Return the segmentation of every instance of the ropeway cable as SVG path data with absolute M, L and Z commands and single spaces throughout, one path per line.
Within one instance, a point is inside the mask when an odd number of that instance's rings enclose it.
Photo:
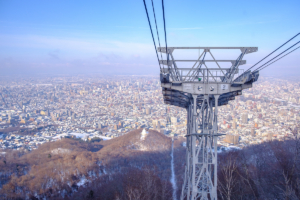
M 273 60 L 275 59 L 287 51 L 295 46 L 299 43 L 300 43 L 300 41 L 299 41 L 284 51 L 273 58 L 264 64 L 259 67 L 252 72 L 258 71 L 263 67 Z
M 147 8 L 145 0 L 143 0 L 145 8 L 145 10 L 146 12 L 149 25 L 152 37 L 155 49 L 157 58 L 159 65 L 161 71 L 161 64 L 160 64 L 158 55 L 156 45 L 154 38 L 152 29 L 149 17 Z
M 243 73 L 245 73 L 251 69 L 264 60 L 275 52 L 289 42 L 299 35 L 300 35 L 300 33 L 297 34 L 282 45 L 269 54 L 254 65 L 248 69 Z
M 166 28 L 165 17 L 164 4 L 164 0 L 162 0 L 162 4 L 163 14 L 164 28 L 165 41 L 166 49 L 167 59 L 167 63 L 168 65 L 169 57 L 169 56 L 167 48 L 167 43 Z
M 168 69 L 170 68 L 169 65 L 169 56 L 167 44 L 167 40 L 166 29 L 165 14 L 164 4 L 164 0 L 162 0 L 162 5 L 163 15 L 164 27 L 165 43 L 166 47 L 167 63 Z M 177 69 L 175 72 L 177 77 L 174 79 L 180 80 L 180 78 Z M 171 75 L 172 76 L 173 78 L 173 75 Z M 170 73 L 172 74 L 172 72 Z
M 161 48 L 160 40 L 158 31 L 156 18 L 154 6 L 153 0 L 151 0 L 152 4 L 153 12 L 155 21 L 156 29 L 157 36 L 158 40 L 159 48 Z M 161 60 L 163 60 L 162 56 L 162 52 L 160 50 Z
M 288 55 L 296 50 L 300 48 L 300 46 L 298 47 L 286 54 L 276 60 L 269 64 L 265 66 L 258 71 L 260 71 L 272 64 L 284 57 Z

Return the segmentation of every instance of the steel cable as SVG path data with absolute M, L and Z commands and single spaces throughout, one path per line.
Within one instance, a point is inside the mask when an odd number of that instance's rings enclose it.
M 145 10 L 146 12 L 149 25 L 152 37 L 155 49 L 157 58 L 159 65 L 161 71 L 161 64 L 160 64 L 158 55 L 156 45 L 154 38 L 152 29 L 149 17 L 147 8 L 145 0 L 143 0 L 145 8 Z
M 169 61 L 169 57 L 167 49 L 167 41 L 166 30 L 165 15 L 164 4 L 164 0 L 162 0 L 162 4 L 163 14 L 164 28 L 165 39 L 166 51 L 167 57 L 167 61 Z
M 272 64 L 276 62 L 286 56 L 298 49 L 300 48 L 300 46 L 298 47 L 286 54 L 274 61 L 266 66 L 265 66 L 258 71 L 260 71 Z
M 299 35 L 300 35 L 300 33 L 297 34 L 282 45 L 269 54 L 254 65 L 248 69 L 243 73 L 245 73 L 251 69 L 264 60 L 275 52 L 289 42 Z
M 287 51 L 295 46 L 299 43 L 300 43 L 300 41 L 299 41 L 284 51 L 273 58 L 264 64 L 259 67 L 252 72 L 258 71 L 267 64 L 278 57 L 279 56 L 286 52 Z
M 152 4 L 153 12 L 155 21 L 156 29 L 157 36 L 159 45 L 159 48 L 161 48 L 160 40 L 158 31 L 156 18 L 154 6 L 153 0 L 151 0 Z M 161 60 L 163 60 L 162 56 L 162 52 L 160 52 L 161 58 Z

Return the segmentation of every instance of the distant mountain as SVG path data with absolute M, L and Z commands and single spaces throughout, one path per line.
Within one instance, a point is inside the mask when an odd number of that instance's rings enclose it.
M 142 134 L 143 129 L 139 129 L 130 132 L 120 137 L 105 141 L 91 143 L 76 139 L 71 139 L 65 138 L 59 141 L 46 143 L 40 146 L 38 149 L 23 155 L 18 155 L 12 151 L 7 153 L 6 157 L 1 157 L 0 164 L 1 172 L 0 177 L 2 186 L 0 198 L 23 199 L 24 197 L 41 199 L 45 198 L 49 199 L 66 198 L 74 199 L 75 197 L 88 198 L 113 199 L 121 195 L 125 198 L 125 193 L 131 191 L 129 195 L 135 195 L 135 188 L 148 184 L 144 178 L 148 177 L 153 187 L 160 185 L 155 194 L 148 191 L 143 192 L 143 195 L 148 195 L 150 199 L 155 196 L 156 199 L 162 199 L 154 195 L 165 197 L 163 199 L 169 199 L 171 187 L 169 182 L 170 178 L 170 157 L 171 139 L 156 131 L 150 130 L 146 133 Z M 109 189 L 106 189 L 107 192 L 101 191 L 101 193 L 95 188 L 87 194 L 86 190 L 92 186 L 98 185 L 101 188 L 110 188 L 112 183 L 119 186 L 120 191 L 115 191 L 111 193 Z M 130 177 L 138 180 L 139 185 L 131 185 L 131 188 L 124 187 L 124 184 L 129 185 Z

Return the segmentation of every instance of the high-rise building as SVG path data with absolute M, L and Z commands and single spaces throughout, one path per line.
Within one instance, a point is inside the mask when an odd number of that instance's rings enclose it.
M 72 111 L 71 110 L 67 110 L 67 113 L 70 118 L 72 115 Z
M 258 117 L 260 119 L 262 119 L 262 114 L 259 114 Z
M 231 121 L 232 120 L 232 116 L 230 115 L 228 115 L 227 118 L 228 121 Z
M 226 135 L 224 141 L 225 142 L 234 144 L 238 144 L 239 142 L 239 136 L 237 135 Z
M 268 133 L 268 140 L 272 140 L 273 134 L 274 133 Z
M 177 121 L 178 121 L 177 117 L 171 117 L 171 121 L 172 125 L 177 125 Z
M 171 120 L 169 116 L 167 116 L 166 119 L 166 124 L 170 124 L 171 122 Z
M 237 128 L 237 124 L 235 120 L 234 120 L 232 124 L 232 128 L 235 129 Z
M 118 128 L 117 124 L 114 125 L 114 130 L 117 130 Z
M 45 114 L 46 116 L 50 116 L 50 112 L 48 108 L 46 111 L 45 109 Z
M 254 128 L 252 128 L 251 131 L 251 135 L 254 136 L 255 136 L 256 133 Z
M 119 128 L 123 128 L 123 122 L 119 121 L 118 126 Z
M 151 109 L 150 108 L 146 108 L 146 113 L 147 115 L 151 114 Z
M 234 135 L 234 142 L 232 143 L 237 144 L 239 143 L 239 136 L 238 135 Z
M 249 114 L 245 113 L 243 114 L 242 115 L 242 123 L 247 124 L 248 122 L 248 115 Z
M 160 121 L 157 121 L 156 128 L 159 129 L 161 128 Z
M 153 129 L 154 129 L 158 128 L 156 127 L 157 125 L 157 121 L 155 120 L 152 121 Z

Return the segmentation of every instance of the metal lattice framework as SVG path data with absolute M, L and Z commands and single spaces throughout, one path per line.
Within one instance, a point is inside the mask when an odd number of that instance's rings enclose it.
M 243 58 L 245 54 L 256 52 L 258 48 L 254 47 L 168 47 L 166 52 L 166 48 L 157 48 L 159 52 L 166 53 L 167 60 L 160 60 L 159 63 L 167 67 L 162 68 L 160 76 L 164 102 L 171 105 L 187 108 L 186 162 L 184 183 L 182 187 L 181 200 L 192 200 L 199 199 L 204 200 L 206 199 L 217 200 L 217 137 L 222 135 L 218 133 L 218 106 L 226 105 L 230 100 L 234 100 L 235 96 L 242 95 L 242 89 L 251 88 L 253 82 L 257 81 L 260 72 L 254 72 L 248 71 L 244 73 L 240 73 L 239 66 L 247 63 Z M 173 53 L 175 49 L 180 49 L 184 50 L 191 49 L 203 50 L 197 60 L 175 60 Z M 239 49 L 241 53 L 236 60 L 216 60 L 212 53 L 214 49 L 222 50 Z M 191 68 L 181 68 L 177 66 L 181 62 L 195 62 Z M 231 67 L 227 68 L 222 68 L 220 63 L 231 63 Z M 209 67 L 206 63 L 214 63 L 216 67 Z M 206 55 L 210 55 L 211 60 L 205 59 Z

